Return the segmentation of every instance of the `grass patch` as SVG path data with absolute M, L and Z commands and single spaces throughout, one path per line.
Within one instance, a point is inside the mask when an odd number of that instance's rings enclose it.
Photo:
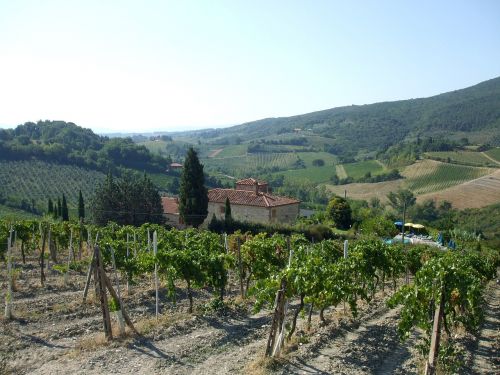
M 497 147 L 489 150 L 485 152 L 487 155 L 499 162 L 500 162 L 500 148 Z
M 447 152 L 443 151 L 444 152 L 430 152 L 426 153 L 427 156 L 433 159 L 442 161 L 451 162 L 459 164 L 471 165 L 476 166 L 486 166 L 492 162 L 489 159 L 479 152 L 465 151 L 451 151 Z
M 384 169 L 377 161 L 373 160 L 360 161 L 362 162 L 342 164 L 348 176 L 357 179 L 365 176 L 369 171 L 372 176 L 383 173 Z

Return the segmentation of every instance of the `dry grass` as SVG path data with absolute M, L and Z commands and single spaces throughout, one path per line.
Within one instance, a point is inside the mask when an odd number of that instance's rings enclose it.
M 145 335 L 149 334 L 151 332 L 158 327 L 167 328 L 180 321 L 185 320 L 192 316 L 181 312 L 177 312 L 173 313 L 169 312 L 169 313 L 165 315 L 160 315 L 157 320 L 156 317 L 146 318 L 137 322 L 134 325 L 138 332 Z
M 248 375 L 266 375 L 270 374 L 276 370 L 283 366 L 286 361 L 284 358 L 273 358 L 261 356 L 255 359 L 248 363 L 243 372 Z
M 451 202 L 454 208 L 462 209 L 469 208 L 478 208 L 493 204 L 500 202 L 500 170 L 498 170 L 493 173 L 483 177 L 457 185 L 441 191 L 425 194 L 418 197 L 417 201 L 420 203 L 426 200 L 433 200 L 437 202 L 443 201 L 445 200 Z
M 378 197 L 381 202 L 387 202 L 387 194 L 392 191 L 395 192 L 402 186 L 404 180 L 397 180 L 393 181 L 389 181 L 376 183 L 355 183 L 344 185 L 326 185 L 326 188 L 337 195 L 344 196 L 344 190 L 347 190 L 347 197 L 358 200 L 368 200 L 373 197 Z

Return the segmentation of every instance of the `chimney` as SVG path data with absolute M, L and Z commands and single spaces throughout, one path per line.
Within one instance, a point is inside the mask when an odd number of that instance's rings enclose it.
M 259 191 L 258 185 L 258 181 L 256 179 L 254 183 L 255 187 L 255 194 L 258 195 Z

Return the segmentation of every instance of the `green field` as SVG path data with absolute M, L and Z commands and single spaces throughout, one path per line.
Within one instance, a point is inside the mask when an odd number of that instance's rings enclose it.
M 384 172 L 384 168 L 376 161 L 372 160 L 365 161 L 361 161 L 361 162 L 342 164 L 348 176 L 357 179 L 365 176 L 367 172 L 370 172 L 372 176 L 375 175 L 380 174 Z
M 489 159 L 479 152 L 467 151 L 451 151 L 447 152 L 443 151 L 444 152 L 427 152 L 426 155 L 432 159 L 443 161 L 451 162 L 461 164 L 477 166 L 486 166 L 493 163 Z
M 333 166 L 337 161 L 338 160 L 336 156 L 326 152 L 299 152 L 295 154 L 300 157 L 305 163 L 306 167 L 313 167 L 312 161 L 317 159 L 321 159 L 325 162 L 325 166 Z
M 499 162 L 500 162 L 500 148 L 497 147 L 489 150 L 485 152 L 488 156 L 494 159 Z
M 322 183 L 330 181 L 331 177 L 336 174 L 335 166 L 331 165 L 326 165 L 319 167 L 311 167 L 286 171 L 275 173 L 275 175 L 283 175 L 287 179 L 298 181 L 302 181 L 306 180 L 313 183 Z
M 0 205 L 0 218 L 2 218 L 2 220 L 10 221 L 10 220 L 14 221 L 28 219 L 33 219 L 40 218 L 40 217 L 26 211 L 9 207 L 2 205 Z
M 105 179 L 105 173 L 74 166 L 56 164 L 40 161 L 32 160 L 34 161 L 0 161 L 0 194 L 11 200 L 16 200 L 25 199 L 29 201 L 34 199 L 38 207 L 45 209 L 48 198 L 56 199 L 64 194 L 66 195 L 69 207 L 76 207 L 79 191 L 81 188 L 84 199 L 88 200 L 93 193 L 96 186 Z
M 257 177 L 259 173 L 263 173 L 276 172 L 281 170 L 285 170 L 293 168 L 294 164 L 298 159 L 296 154 L 292 153 L 259 153 L 255 154 L 248 154 L 243 156 L 239 156 L 222 158 L 211 158 L 202 160 L 202 162 L 205 166 L 205 170 L 214 173 L 218 173 L 230 175 L 238 178 L 253 177 Z
M 214 158 L 221 158 L 230 157 L 241 156 L 246 155 L 248 145 L 244 144 L 239 144 L 241 145 L 218 146 L 214 145 L 215 146 L 212 146 L 211 150 L 220 149 L 224 149 Z
M 475 179 L 485 175 L 491 173 L 492 169 L 467 166 L 454 164 L 441 163 L 433 169 L 422 170 L 421 173 L 416 173 L 405 181 L 406 187 L 413 191 L 416 194 L 422 194 L 445 189 L 449 187 L 463 183 L 467 181 Z

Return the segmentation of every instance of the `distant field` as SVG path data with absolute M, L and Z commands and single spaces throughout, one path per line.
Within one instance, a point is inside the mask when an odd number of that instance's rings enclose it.
M 258 153 L 256 154 L 249 154 L 241 156 L 229 157 L 216 157 L 202 160 L 202 163 L 212 172 L 216 171 L 220 173 L 226 174 L 237 177 L 255 177 L 257 173 L 270 172 L 274 169 L 279 170 L 285 170 L 293 168 L 294 163 L 298 160 L 296 155 L 293 153 Z M 220 156 L 224 151 L 223 151 L 218 155 Z
M 369 160 L 365 161 L 361 161 L 361 162 L 342 164 L 348 176 L 355 179 L 359 178 L 364 177 L 367 172 L 369 172 L 373 175 L 381 174 L 384 170 L 380 163 L 374 160 Z
M 2 205 L 0 205 L 0 217 L 4 220 L 8 221 L 11 220 L 13 221 L 27 219 L 32 219 L 41 218 L 28 212 L 22 210 L 16 209 Z
M 336 156 L 326 152 L 297 152 L 296 155 L 300 157 L 305 163 L 307 167 L 311 167 L 313 166 L 312 162 L 317 159 L 321 159 L 325 162 L 325 166 L 331 166 L 338 161 Z
M 396 180 L 392 181 L 389 181 L 377 183 L 355 183 L 344 185 L 325 185 L 328 190 L 338 195 L 343 196 L 345 191 L 347 192 L 347 197 L 352 199 L 369 201 L 371 198 L 375 197 L 379 198 L 381 202 L 387 202 L 387 195 L 391 192 L 396 192 L 401 186 L 403 180 Z
M 382 202 L 386 202 L 388 193 L 403 188 L 408 188 L 412 189 L 420 202 L 427 199 L 444 200 L 450 201 L 456 208 L 468 208 L 481 207 L 500 202 L 500 169 L 482 168 L 444 163 L 426 159 L 409 166 L 401 173 L 406 179 L 376 183 L 356 183 L 336 186 L 326 184 L 327 189 L 339 195 L 343 195 L 345 190 L 350 198 L 368 200 L 373 197 L 379 198 Z
M 68 201 L 68 206 L 77 206 L 79 188 L 87 201 L 93 193 L 96 186 L 105 179 L 105 174 L 101 172 L 96 171 L 74 166 L 54 164 L 41 161 L 0 161 L 0 193 L 7 197 L 15 197 L 29 200 L 33 199 L 45 209 L 48 198 L 56 199 L 64 193 Z
M 431 199 L 437 201 L 449 201 L 456 208 L 462 209 L 483 207 L 500 202 L 500 169 L 491 174 L 451 187 L 447 189 L 419 196 L 417 200 L 420 202 Z
M 240 145 L 218 146 L 214 146 L 213 149 L 218 148 L 222 148 L 222 151 L 215 157 L 219 158 L 232 157 L 237 156 L 241 156 L 246 155 L 248 145 L 242 144 L 244 145 Z
M 493 149 L 486 151 L 485 154 L 486 154 L 490 157 L 494 159 L 498 162 L 500 162 L 500 148 L 493 148 Z
M 491 161 L 480 152 L 464 151 L 451 151 L 449 152 L 427 152 L 426 155 L 433 159 L 437 159 L 443 161 L 449 160 L 456 163 L 461 164 L 483 166 L 491 165 Z
M 319 167 L 309 167 L 305 169 L 287 170 L 289 171 L 278 172 L 275 174 L 284 175 L 286 179 L 298 181 L 306 180 L 313 183 L 322 183 L 330 181 L 332 176 L 336 174 L 335 166 L 331 165 L 326 165 Z
M 154 141 L 146 141 L 138 143 L 138 145 L 143 145 L 151 152 L 155 153 L 166 152 L 166 148 L 167 142 L 160 140 L 156 140 Z
M 404 173 L 408 178 L 405 182 L 405 186 L 416 194 L 422 194 L 445 189 L 485 175 L 495 171 L 489 168 L 483 168 L 460 165 L 436 162 L 430 160 L 414 164 L 407 169 Z

